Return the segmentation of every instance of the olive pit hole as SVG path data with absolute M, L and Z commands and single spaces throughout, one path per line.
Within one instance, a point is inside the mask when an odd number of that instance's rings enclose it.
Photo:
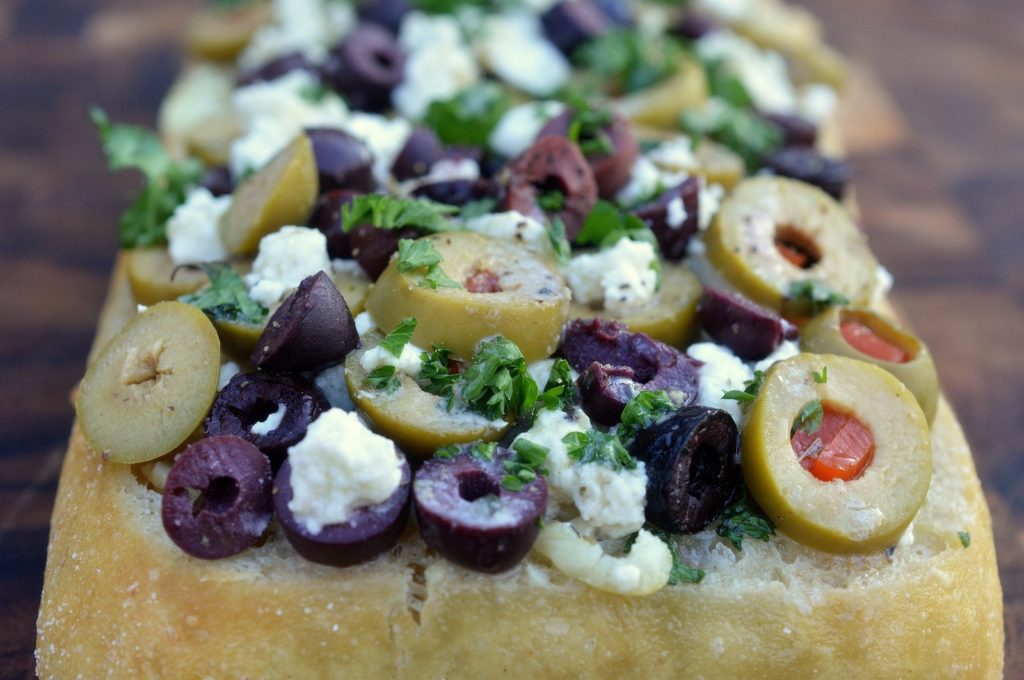
M 239 494 L 238 481 L 231 477 L 223 476 L 212 479 L 204 490 L 195 495 L 192 502 L 192 516 L 195 517 L 205 511 L 217 514 L 224 512 L 234 504 Z M 188 489 L 190 497 L 197 493 L 195 489 Z
M 500 491 L 499 485 L 484 472 L 481 470 L 469 470 L 459 475 L 458 480 L 459 494 L 462 499 L 468 502 L 472 502 L 484 497 L 492 495 L 495 496 L 499 495 Z
M 820 248 L 813 238 L 793 225 L 781 225 L 776 230 L 774 241 L 775 245 L 782 257 L 795 266 L 801 269 L 810 269 L 820 262 L 822 255 Z

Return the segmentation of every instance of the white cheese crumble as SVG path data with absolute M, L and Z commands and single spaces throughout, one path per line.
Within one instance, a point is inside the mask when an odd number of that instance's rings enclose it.
M 357 333 L 361 336 L 377 327 L 376 323 L 368 311 L 363 311 L 354 318 Z
M 286 404 L 281 403 L 275 411 L 267 415 L 267 417 L 254 423 L 249 431 L 254 435 L 261 436 L 266 435 L 275 430 L 279 427 L 283 420 L 287 410 Z
M 469 231 L 499 239 L 518 241 L 531 250 L 544 254 L 548 253 L 551 249 L 549 236 L 547 228 L 537 220 L 516 211 L 509 211 L 498 213 L 491 213 L 472 218 L 464 222 L 465 229 Z
M 550 377 L 555 361 L 555 359 L 545 359 L 534 362 L 528 365 L 528 372 L 542 392 Z M 573 382 L 580 376 L 575 370 L 570 367 L 570 375 Z
M 319 416 L 309 427 L 303 440 L 288 449 L 288 458 L 292 468 L 291 479 L 293 497 L 287 505 L 297 519 L 309 533 L 319 533 L 324 526 L 346 521 L 354 510 L 385 501 L 398 487 L 401 480 L 401 463 L 392 441 L 369 430 L 354 413 L 332 408 Z
M 646 157 L 663 171 L 678 173 L 687 173 L 700 165 L 693 152 L 693 144 L 691 138 L 685 135 L 680 135 L 664 142 L 647 152 Z
M 740 20 L 750 13 L 752 9 L 752 0 L 698 0 L 697 5 L 698 9 L 718 19 L 728 22 Z
M 392 353 L 380 345 L 366 351 L 360 358 L 360 363 L 363 369 L 370 372 L 377 368 L 384 366 L 393 366 L 397 371 L 413 377 L 418 375 L 422 367 L 421 354 L 425 351 L 409 342 L 404 346 L 399 357 L 395 357 Z
M 480 62 L 499 78 L 512 86 L 535 96 L 548 96 L 567 82 L 571 73 L 571 67 L 567 59 L 545 36 L 539 20 L 536 16 L 525 12 L 516 12 L 489 17 L 484 21 L 474 44 Z
M 795 113 L 797 106 L 797 96 L 789 76 L 784 58 L 776 52 L 760 49 L 751 42 L 727 30 L 717 30 L 697 40 L 696 51 L 702 60 L 721 60 L 727 69 L 740 80 L 751 97 L 757 109 L 768 112 Z
M 878 265 L 875 275 L 875 286 L 872 295 L 872 301 L 874 305 L 884 301 L 893 288 L 894 279 L 890 271 L 881 265 Z
M 566 278 L 575 299 L 582 304 L 602 303 L 605 311 L 615 314 L 626 313 L 649 302 L 655 294 L 657 285 L 657 271 L 651 266 L 658 261 L 653 245 L 646 242 L 637 242 L 624 237 L 613 246 L 592 254 L 585 254 L 574 256 L 566 267 Z
M 169 256 L 175 264 L 189 264 L 225 260 L 228 254 L 220 238 L 218 221 L 231 204 L 231 195 L 215 197 L 204 187 L 197 187 L 189 193 L 184 203 L 178 206 L 167 222 L 166 229 Z
M 753 373 L 749 367 L 726 347 L 710 342 L 703 342 L 690 345 L 686 351 L 687 355 L 704 363 L 698 370 L 699 376 L 698 405 L 725 410 L 739 426 L 742 422 L 742 412 L 738 401 L 722 398 L 724 393 L 730 390 L 743 390 L 745 381 L 753 379 Z
M 480 168 L 478 162 L 472 158 L 442 158 L 431 165 L 427 175 L 422 178 L 421 183 L 429 183 L 462 180 L 476 181 L 480 178 Z
M 647 156 L 642 156 L 637 159 L 632 168 L 629 181 L 618 193 L 615 198 L 616 202 L 624 206 L 633 206 L 651 199 L 664 190 L 679 185 L 689 176 L 686 171 L 677 172 L 663 169 Z
M 490 135 L 488 142 L 491 148 L 504 157 L 511 158 L 519 155 L 532 145 L 541 129 L 545 124 L 564 110 L 564 104 L 556 101 L 538 101 L 523 104 L 513 107 L 504 114 Z
M 361 279 L 369 281 L 369 277 L 356 259 L 348 259 L 336 258 L 331 260 L 331 269 L 336 274 L 347 275 L 357 279 Z
M 326 53 L 327 35 L 326 31 L 327 21 L 323 0 L 273 0 L 273 19 L 271 23 L 261 28 L 254 33 L 245 49 L 239 57 L 239 65 L 244 69 L 255 68 L 278 57 L 294 52 L 301 52 L 309 59 L 315 62 L 322 61 Z
M 724 188 L 718 184 L 707 184 L 701 177 L 698 198 L 698 226 L 701 231 L 706 230 L 714 217 L 718 212 L 725 194 Z
M 454 17 L 442 15 L 432 16 L 415 11 L 406 14 L 399 31 L 398 41 L 407 52 L 403 80 L 392 93 L 392 101 L 398 111 L 408 119 L 418 119 L 423 116 L 431 102 L 448 99 L 480 79 L 480 70 L 472 52 L 462 39 L 459 22 Z
M 331 263 L 327 254 L 326 237 L 319 230 L 296 226 L 285 226 L 261 239 L 257 256 L 254 261 L 252 272 L 245 276 L 251 298 L 267 307 L 273 306 L 305 278 L 320 271 L 331 272 Z
M 347 411 L 354 411 L 356 407 L 349 394 L 347 382 L 345 378 L 344 363 L 327 368 L 317 373 L 314 379 L 315 384 L 324 394 L 330 406 Z
M 218 391 L 222 390 L 234 376 L 241 372 L 240 365 L 233 361 L 227 361 L 221 365 L 218 380 Z
M 819 83 L 813 83 L 803 86 L 799 92 L 798 113 L 807 120 L 819 125 L 832 115 L 838 104 L 838 95 L 834 89 L 827 85 Z
M 390 119 L 381 115 L 359 112 L 354 112 L 340 125 L 344 130 L 364 143 L 369 149 L 373 158 L 373 176 L 379 187 L 387 187 L 390 176 L 390 169 L 412 131 L 411 123 L 402 118 Z
M 677 196 L 670 200 L 666 206 L 666 223 L 669 228 L 674 229 L 678 229 L 683 226 L 688 216 L 686 209 L 681 197 Z
M 793 357 L 800 353 L 798 342 L 787 340 L 782 342 L 776 350 L 763 359 L 755 363 L 753 367 L 755 371 L 766 371 L 776 362 Z
M 306 127 L 340 128 L 347 115 L 347 109 L 340 98 L 330 93 L 326 94 L 318 101 L 309 100 L 308 93 L 318 88 L 318 81 L 313 75 L 297 69 L 271 82 L 260 82 L 236 89 L 231 104 L 245 132 L 230 147 L 230 170 L 236 179 L 258 170 L 297 136 Z

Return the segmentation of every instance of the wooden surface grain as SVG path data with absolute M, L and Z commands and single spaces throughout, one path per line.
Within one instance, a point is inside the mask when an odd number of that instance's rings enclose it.
M 1024 233 L 1024 4 L 1016 0 L 869 0 L 855 5 L 843 0 L 807 0 L 806 4 L 822 18 L 833 43 L 871 70 L 860 85 L 871 103 L 869 115 L 849 110 L 846 122 L 865 224 L 877 254 L 896 276 L 895 300 L 928 342 L 939 365 L 941 379 L 970 439 L 993 516 L 1006 608 L 1006 677 L 1024 677 L 1024 461 L 1021 456 L 1024 412 Z M 135 184 L 131 176 L 109 176 L 85 110 L 98 102 L 118 119 L 151 126 L 161 97 L 178 67 L 177 37 L 193 2 L 146 0 L 9 0 L 0 3 L 0 248 L 0 362 L 3 372 L 0 400 L 0 678 L 32 676 L 35 621 L 56 478 L 72 416 L 67 393 L 81 374 L 116 247 L 115 223 Z

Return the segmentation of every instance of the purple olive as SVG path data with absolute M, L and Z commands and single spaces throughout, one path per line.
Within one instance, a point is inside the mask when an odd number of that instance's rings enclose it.
M 612 425 L 617 423 L 627 402 L 641 390 L 665 390 L 678 404 L 691 404 L 697 396 L 699 363 L 672 347 L 641 333 L 631 333 L 623 323 L 598 319 L 574 319 L 567 324 L 562 337 L 562 351 L 569 363 L 581 374 L 577 382 L 583 407 L 590 417 L 601 424 Z
M 442 144 L 436 133 L 431 129 L 423 127 L 417 127 L 411 133 L 392 164 L 391 173 L 397 180 L 404 181 L 421 177 L 429 172 L 432 165 L 443 157 L 445 152 Z
M 308 225 L 319 230 L 324 233 L 327 239 L 327 249 L 329 257 L 347 259 L 352 257 L 349 234 L 342 230 L 341 216 L 343 207 L 352 203 L 355 197 L 362 195 L 359 191 L 344 189 L 338 189 L 324 192 L 317 198 L 308 221 Z
M 391 91 L 403 80 L 405 55 L 389 31 L 376 23 L 366 23 L 358 26 L 342 40 L 340 44 L 331 51 L 321 70 L 324 80 L 343 96 L 350 107 L 357 110 L 381 112 L 389 108 Z
M 414 506 L 422 538 L 426 544 L 447 559 L 470 569 L 487 573 L 495 573 L 509 569 L 523 559 L 535 542 L 547 503 L 547 484 L 543 477 L 538 476 L 516 492 L 506 488 L 502 482 L 507 473 L 504 463 L 513 456 L 507 449 L 497 448 L 491 460 L 478 459 L 465 452 L 450 459 L 431 458 L 417 471 L 413 487 Z
M 691 41 L 696 41 L 717 29 L 717 27 L 713 20 L 704 15 L 692 12 L 686 12 L 668 29 L 672 34 Z
M 639 155 L 639 148 L 628 121 L 620 115 L 614 114 L 609 123 L 603 126 L 601 132 L 605 137 L 610 150 L 596 150 L 589 152 L 585 156 L 592 169 L 600 198 L 612 199 L 629 181 L 634 163 Z M 566 137 L 573 120 L 574 112 L 569 110 L 553 118 L 540 129 L 537 139 L 548 136 Z M 579 141 L 582 150 L 597 140 L 593 135 L 586 137 L 581 133 Z
M 730 414 L 720 410 L 698 406 L 687 406 L 665 419 L 641 431 L 630 448 L 633 456 L 645 462 L 648 477 L 646 515 L 648 521 L 661 529 L 674 533 L 696 533 L 719 517 L 737 489 L 740 477 L 738 458 L 738 430 Z
M 358 334 L 349 307 L 330 276 L 322 271 L 303 279 L 295 292 L 289 295 L 270 318 L 250 357 L 254 365 L 263 370 L 300 372 L 317 370 L 340 363 L 359 343 Z
M 346 521 L 324 526 L 318 533 L 310 532 L 304 524 L 297 519 L 288 506 L 293 497 L 293 488 L 291 484 L 292 463 L 285 461 L 274 481 L 274 509 L 290 543 L 301 556 L 310 561 L 331 566 L 344 567 L 367 561 L 390 549 L 398 542 L 408 522 L 411 479 L 411 471 L 404 455 L 398 454 L 401 461 L 401 479 L 395 491 L 382 502 L 354 510 Z
M 318 387 L 298 375 L 261 372 L 235 375 L 218 394 L 203 425 L 206 436 L 234 435 L 251 443 L 270 458 L 275 467 L 284 459 L 288 448 L 302 440 L 310 424 L 323 412 L 331 407 Z M 266 423 L 271 415 L 279 412 L 283 406 L 284 410 L 278 425 L 264 432 L 259 423 Z
M 486 199 L 493 199 L 500 202 L 502 196 L 501 187 L 494 181 L 485 179 L 475 180 L 463 180 L 447 180 L 420 185 L 413 191 L 413 195 L 449 205 L 461 207 L 471 202 Z
M 817 134 L 817 126 L 809 120 L 798 116 L 786 114 L 761 112 L 759 115 L 765 120 L 775 126 L 782 134 L 781 147 L 806 147 L 813 148 L 816 142 Z
M 398 242 L 403 239 L 416 239 L 422 235 L 416 230 L 411 228 L 395 229 L 379 229 L 369 225 L 362 225 L 357 227 L 349 234 L 350 238 L 352 257 L 356 259 L 369 278 L 375 282 L 386 268 L 392 256 L 398 249 Z
M 776 350 L 785 339 L 794 339 L 799 336 L 796 327 L 772 310 L 761 306 L 740 295 L 709 287 L 705 287 L 698 305 L 698 317 L 703 328 L 714 341 L 727 347 L 744 361 L 756 361 L 764 358 Z
M 292 52 L 271 60 L 256 68 L 247 70 L 240 73 L 237 79 L 237 86 L 241 87 L 260 82 L 273 81 L 293 71 L 299 70 L 308 72 L 312 74 L 316 74 L 316 67 L 301 52 Z
M 236 554 L 255 544 L 269 525 L 273 513 L 271 465 L 266 456 L 250 443 L 236 436 L 219 436 L 201 440 L 189 446 L 175 459 L 164 488 L 161 511 L 163 526 L 173 542 L 190 555 L 204 559 L 218 559 Z
M 403 19 L 407 13 L 411 11 L 412 7 L 407 0 L 365 0 L 357 4 L 357 15 L 361 21 L 380 25 L 394 34 L 398 33 Z
M 368 147 L 360 140 L 342 130 L 323 128 L 310 128 L 304 130 L 312 145 L 318 173 L 320 193 L 341 189 L 345 189 L 362 192 L 372 191 L 375 183 L 372 173 L 373 157 Z
M 665 191 L 652 201 L 635 208 L 632 212 L 649 226 L 657 239 L 663 255 L 669 260 L 680 260 L 686 256 L 689 242 L 698 230 L 699 193 L 700 189 L 697 178 L 691 177 L 680 184 Z
M 593 0 L 594 5 L 606 16 L 611 23 L 617 26 L 628 26 L 632 24 L 632 19 L 629 4 L 626 0 Z
M 771 153 L 764 158 L 764 168 L 777 175 L 794 179 L 816 186 L 837 200 L 842 200 L 846 187 L 852 178 L 852 166 L 846 161 L 827 157 L 810 148 L 790 147 Z
M 561 0 L 540 17 L 547 38 L 566 55 L 571 55 L 582 44 L 596 38 L 610 30 L 612 24 L 608 17 L 590 0 Z
M 521 155 L 510 162 L 504 208 L 544 221 L 560 218 L 565 227 L 567 237 L 573 241 L 597 201 L 597 187 L 592 170 L 577 145 L 562 137 L 544 137 L 539 139 Z
M 213 196 L 217 197 L 229 194 L 234 191 L 234 182 L 230 170 L 227 166 L 212 166 L 205 170 L 202 177 L 201 185 L 209 191 Z

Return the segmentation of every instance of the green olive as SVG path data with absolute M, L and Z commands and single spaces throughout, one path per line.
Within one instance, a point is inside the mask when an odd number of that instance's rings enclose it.
M 508 425 L 500 421 L 490 421 L 476 414 L 448 411 L 443 398 L 424 391 L 412 377 L 398 373 L 401 386 L 392 392 L 368 387 L 364 384 L 368 373 L 361 365 L 362 355 L 378 345 L 383 336 L 378 330 L 361 336 L 362 347 L 350 353 L 345 361 L 345 377 L 352 400 L 382 434 L 392 439 L 407 454 L 421 458 L 429 458 L 439 447 L 482 440 L 494 441 L 501 437 Z
M 344 272 L 334 271 L 331 277 L 345 301 L 352 315 L 355 316 L 364 310 L 367 296 L 370 288 L 370 281 L 364 276 L 360 276 L 346 271 Z
M 692 173 L 702 177 L 710 184 L 718 184 L 727 189 L 732 189 L 742 180 L 746 173 L 743 159 L 738 155 L 726 147 L 710 140 L 702 140 L 693 153 L 697 160 L 697 164 Z
M 225 353 L 231 358 L 236 361 L 249 359 L 260 337 L 265 330 L 267 321 L 272 313 L 272 310 L 260 324 L 255 324 L 239 321 L 231 321 L 224 319 L 218 319 L 213 322 Z
M 235 255 L 256 253 L 261 238 L 285 225 L 305 224 L 318 192 L 318 178 L 316 164 L 311 142 L 305 134 L 300 134 L 261 169 L 240 184 L 235 190 L 231 204 L 220 220 L 220 236 L 228 252 Z
M 939 389 L 937 373 L 933 360 L 928 349 L 920 339 L 900 326 L 894 321 L 866 308 L 833 308 L 809 321 L 801 331 L 801 347 L 808 352 L 839 354 L 874 364 L 888 371 L 897 378 L 913 393 L 929 422 L 933 421 L 937 408 Z M 888 360 L 866 352 L 852 345 L 844 333 L 844 326 L 848 329 L 851 324 L 857 324 L 868 329 L 872 334 L 904 355 L 898 360 Z
M 135 299 L 139 304 L 150 305 L 166 300 L 175 300 L 181 296 L 193 292 L 209 282 L 203 271 L 184 267 L 179 269 L 170 258 L 166 248 L 138 248 L 125 251 L 127 276 Z
M 697 330 L 696 307 L 702 291 L 699 279 L 687 266 L 668 262 L 662 262 L 662 286 L 649 303 L 624 315 L 616 315 L 576 302 L 571 303 L 570 318 L 589 318 L 597 316 L 623 321 L 632 332 L 641 332 L 675 347 L 684 348 Z
M 518 243 L 465 232 L 452 232 L 425 237 L 443 257 L 440 266 L 447 276 L 460 284 L 459 288 L 441 287 L 432 289 L 423 285 L 425 269 L 402 273 L 398 271 L 398 257 L 393 259 L 370 291 L 365 304 L 380 328 L 393 328 L 405 317 L 415 317 L 418 322 L 413 340 L 419 346 L 443 345 L 465 360 L 471 358 L 479 341 L 493 335 L 501 335 L 517 344 L 529 363 L 550 356 L 557 347 L 562 326 L 568 318 L 571 293 L 560 277 L 550 270 L 545 260 Z M 500 292 L 471 292 L 465 285 L 482 273 L 498 285 Z
M 676 74 L 664 81 L 622 98 L 618 102 L 617 109 L 634 124 L 653 128 L 678 130 L 679 118 L 682 111 L 701 108 L 708 99 L 708 86 L 703 67 L 692 59 L 685 58 L 680 61 L 679 68 Z
M 197 58 L 213 61 L 230 61 L 236 58 L 246 46 L 254 33 L 271 18 L 271 9 L 267 3 L 245 3 L 237 7 L 209 8 L 197 14 L 187 27 L 185 37 L 186 50 Z
M 912 393 L 891 374 L 871 364 L 836 355 L 801 354 L 773 365 L 768 371 L 758 397 L 751 407 L 742 437 L 742 472 L 750 491 L 763 510 L 784 533 L 803 544 L 828 552 L 853 553 L 879 550 L 895 544 L 923 502 L 931 480 L 931 441 L 927 420 Z M 825 407 L 850 414 L 873 434 L 874 456 L 861 475 L 849 481 L 820 481 L 801 465 L 791 442 L 791 430 L 802 410 L 817 399 Z M 827 379 L 819 383 L 823 368 L 827 367 Z
M 228 165 L 230 158 L 230 148 L 232 143 L 242 134 L 242 130 L 236 118 L 229 115 L 222 115 L 206 119 L 202 125 L 187 131 L 183 137 L 188 154 L 197 158 L 207 166 L 223 166 Z
M 190 66 L 179 76 L 161 105 L 159 113 L 159 128 L 162 139 L 171 151 L 177 155 L 189 154 L 197 157 L 207 165 L 226 165 L 228 148 L 231 141 L 241 133 L 234 115 L 224 112 L 232 110 L 231 99 L 235 84 L 235 74 L 231 68 L 207 63 L 199 63 Z
M 729 282 L 754 301 L 781 311 L 788 315 L 802 315 L 807 309 L 798 301 L 789 299 L 791 285 L 800 282 L 824 283 L 831 291 L 844 295 L 852 304 L 868 304 L 875 289 L 878 264 L 867 243 L 865 236 L 840 204 L 816 187 L 794 180 L 778 177 L 756 177 L 742 181 L 723 202 L 705 237 L 708 259 Z M 793 256 L 804 258 L 800 265 L 791 260 Z

